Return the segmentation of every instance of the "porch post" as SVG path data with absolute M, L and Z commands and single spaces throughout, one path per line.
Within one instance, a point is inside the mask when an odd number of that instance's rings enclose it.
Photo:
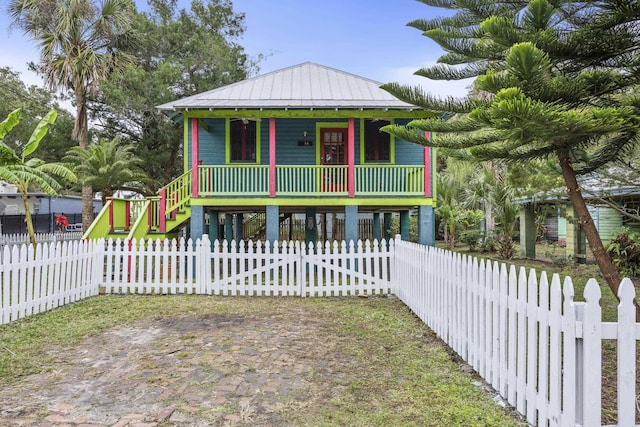
M 269 166 L 269 189 L 270 197 L 276 197 L 276 125 L 275 118 L 269 118 L 269 157 L 270 161 Z
M 429 205 L 420 205 L 418 211 L 418 243 L 424 245 L 435 246 L 435 224 L 433 214 L 433 207 Z
M 376 240 L 380 241 L 381 239 L 381 228 L 380 213 L 376 212 L 373 215 L 373 239 Z
M 521 255 L 526 257 L 535 258 L 536 254 L 536 250 L 535 246 L 536 240 L 536 229 L 534 209 L 532 204 L 526 204 L 521 206 L 520 215 L 520 239 Z
M 198 239 L 201 239 L 204 234 L 204 228 L 205 224 L 204 217 L 204 206 L 191 206 L 190 229 L 190 236 L 194 242 Z
M 219 239 L 219 212 L 216 210 L 209 210 L 209 237 L 211 242 L 215 242 L 215 240 Z
M 243 239 L 243 235 L 244 215 L 241 213 L 237 213 L 236 216 L 235 238 L 236 242 L 238 242 Z
M 192 148 L 192 189 L 192 197 L 198 197 L 198 176 L 199 154 L 199 126 L 197 118 L 191 118 Z
M 275 205 L 275 206 L 268 205 L 266 208 L 266 240 L 272 243 L 279 240 L 279 206 Z
M 349 118 L 348 121 L 347 153 L 348 161 L 348 173 L 347 180 L 348 196 L 352 198 L 355 197 L 355 131 L 354 118 Z
M 225 231 L 225 238 L 228 242 L 230 244 L 233 239 L 233 215 L 226 212 L 225 217 L 224 225 Z
M 317 240 L 316 210 L 317 208 L 305 208 L 305 242 L 307 245 L 311 242 L 315 243 Z
M 431 147 L 426 147 L 426 145 L 423 149 L 424 176 L 424 193 L 425 197 L 432 197 L 431 178 Z M 425 138 L 430 141 L 431 139 L 431 132 L 425 132 Z
M 389 241 L 392 237 L 391 235 L 390 228 L 392 220 L 392 213 L 384 213 L 384 222 L 383 220 L 384 233 L 383 233 L 385 240 Z
M 345 240 L 348 245 L 352 240 L 356 245 L 358 238 L 358 205 L 346 205 L 345 208 Z
M 400 229 L 401 239 L 405 241 L 409 241 L 410 237 L 410 210 L 404 210 L 400 212 Z

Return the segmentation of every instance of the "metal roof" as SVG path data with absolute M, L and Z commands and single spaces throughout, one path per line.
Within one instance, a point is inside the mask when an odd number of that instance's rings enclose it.
M 286 108 L 304 109 L 311 108 L 331 108 L 400 109 L 416 109 L 420 108 L 401 101 L 379 87 L 381 83 L 332 68 L 309 62 L 306 62 L 215 89 L 161 105 L 157 107 L 161 110 L 204 109 L 259 108 L 275 109 Z

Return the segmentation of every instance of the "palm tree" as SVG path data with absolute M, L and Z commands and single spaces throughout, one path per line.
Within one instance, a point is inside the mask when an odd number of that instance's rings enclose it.
M 116 190 L 129 190 L 139 192 L 144 192 L 143 183 L 148 181 L 148 176 L 141 168 L 142 161 L 133 154 L 134 146 L 130 144 L 124 146 L 117 138 L 110 141 L 103 140 L 96 144 L 92 144 L 86 149 L 75 147 L 71 149 L 65 159 L 74 165 L 74 170 L 79 177 L 80 182 L 85 185 L 89 185 L 101 193 L 103 206 L 106 202 L 106 199 L 112 196 Z
M 25 210 L 25 220 L 31 243 L 35 249 L 36 241 L 28 198 L 29 189 L 36 186 L 51 196 L 57 196 L 57 191 L 63 187 L 55 177 L 59 177 L 72 182 L 76 180 L 75 174 L 65 166 L 57 163 L 48 163 L 36 158 L 26 158 L 36 151 L 41 141 L 47 133 L 50 125 L 54 123 L 58 113 L 53 109 L 41 120 L 34 130 L 29 140 L 24 146 L 21 155 L 3 142 L 5 135 L 20 122 L 21 110 L 19 109 L 12 112 L 0 125 L 0 179 L 16 186 L 17 190 L 21 195 Z
M 71 90 L 74 94 L 76 113 L 73 137 L 84 150 L 89 147 L 87 101 L 88 95 L 95 93 L 101 83 L 113 73 L 121 72 L 130 64 L 134 62 L 134 58 L 122 50 L 134 43 L 136 38 L 131 26 L 136 12 L 131 0 L 102 0 L 99 6 L 90 0 L 10 0 L 9 11 L 16 25 L 40 44 L 40 59 L 37 69 L 44 76 L 45 82 L 52 90 Z M 92 189 L 90 185 L 82 185 L 82 221 L 84 231 L 88 228 L 93 220 Z

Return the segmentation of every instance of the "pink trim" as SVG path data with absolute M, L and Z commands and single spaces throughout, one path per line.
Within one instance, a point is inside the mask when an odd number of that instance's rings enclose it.
M 199 146 L 199 137 L 198 130 L 199 132 L 198 118 L 192 118 L 191 121 L 192 143 L 192 197 L 198 197 L 198 184 Z
M 125 220 L 125 230 L 130 230 L 131 224 L 131 210 L 130 201 L 128 200 L 126 201 L 125 202 L 125 215 L 126 213 Z
M 355 131 L 354 118 L 349 118 L 348 121 L 347 154 L 348 160 L 348 174 L 347 179 L 348 193 L 349 197 L 355 197 Z
M 166 188 L 163 188 L 160 193 L 159 210 L 159 224 L 160 232 L 162 233 L 166 232 L 166 208 L 167 204 L 166 197 Z
M 432 197 L 431 176 L 432 171 L 431 170 L 431 147 L 424 146 L 424 191 L 425 197 Z M 431 132 L 426 131 L 424 134 L 425 138 L 429 141 L 431 141 Z
M 270 197 L 276 197 L 276 123 L 275 118 L 270 118 L 269 121 L 269 187 Z

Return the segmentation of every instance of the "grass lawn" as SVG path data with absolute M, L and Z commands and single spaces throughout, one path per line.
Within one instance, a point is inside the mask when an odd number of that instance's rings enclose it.
M 105 334 L 123 327 L 143 328 L 176 319 L 200 319 L 192 324 L 213 325 L 207 319 L 215 318 L 249 319 L 261 329 L 260 322 L 270 322 L 264 333 L 273 332 L 270 328 L 287 328 L 300 340 L 308 343 L 306 352 L 286 348 L 290 339 L 281 340 L 280 350 L 310 369 L 302 374 L 302 379 L 309 384 L 307 405 L 297 404 L 279 412 L 255 412 L 254 417 L 269 415 L 272 425 L 345 426 L 517 426 L 525 424 L 509 410 L 496 405 L 491 394 L 478 385 L 479 379 L 459 362 L 449 349 L 396 298 L 255 298 L 180 296 L 101 296 L 0 327 L 0 387 L 6 390 L 28 388 L 30 379 L 41 374 L 60 370 L 59 354 L 83 351 L 83 347 L 91 346 L 92 353 L 98 353 Z M 207 352 L 190 347 L 212 333 L 213 329 L 202 334 L 194 329 L 180 344 L 181 350 L 173 355 L 183 370 L 202 369 L 192 364 Z M 210 403 L 193 403 L 199 422 L 206 422 L 211 414 Z M 149 375 L 155 385 L 163 384 L 162 369 L 157 369 Z M 227 416 L 240 409 L 231 405 L 219 410 Z M 230 344 L 229 350 L 242 350 L 242 341 Z M 256 407 L 274 408 L 263 403 L 268 397 L 262 396 Z M 238 414 L 238 425 L 254 425 L 243 421 Z M 198 359 L 191 359 L 191 354 L 198 351 Z M 155 366 L 165 362 L 155 358 Z M 138 379 L 138 388 L 146 384 Z M 146 370 L 138 376 L 146 378 Z M 73 364 L 65 369 L 75 370 Z

